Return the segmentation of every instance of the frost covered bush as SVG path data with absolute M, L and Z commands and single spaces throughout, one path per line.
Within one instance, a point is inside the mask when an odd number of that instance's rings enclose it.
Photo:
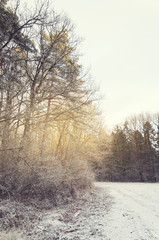
M 54 205 L 58 205 L 62 203 L 67 202 L 73 198 L 76 198 L 81 191 L 91 188 L 91 184 L 93 179 L 93 176 L 86 162 L 75 158 L 70 160 L 61 161 L 57 158 L 53 157 L 48 157 L 44 159 L 38 158 L 30 160 L 21 161 L 14 163 L 10 162 L 5 169 L 5 170 L 0 176 L 0 190 L 1 196 L 8 197 L 14 197 L 15 199 L 22 200 L 30 199 L 47 200 L 51 201 Z

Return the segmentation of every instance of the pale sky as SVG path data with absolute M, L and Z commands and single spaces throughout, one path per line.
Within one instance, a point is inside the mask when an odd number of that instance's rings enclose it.
M 75 25 L 77 35 L 85 39 L 81 47 L 81 53 L 85 55 L 81 58 L 84 66 L 91 66 L 91 74 L 97 85 L 100 85 L 101 92 L 105 95 L 101 105 L 106 124 L 110 128 L 119 123 L 124 121 L 127 116 L 144 112 L 158 112 L 159 108 L 159 20 L 159 0 L 79 0 L 52 0 L 55 10 L 59 12 L 63 11 L 68 15 Z

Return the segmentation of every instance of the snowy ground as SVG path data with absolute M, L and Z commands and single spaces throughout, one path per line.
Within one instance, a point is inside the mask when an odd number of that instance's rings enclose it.
M 96 191 L 93 191 L 91 195 L 85 196 L 78 201 L 61 208 L 62 207 L 36 212 L 30 208 L 24 209 L 26 214 L 27 212 L 29 216 L 22 219 L 25 224 L 22 230 L 23 232 L 23 239 L 30 240 L 28 239 L 35 240 L 159 240 L 159 184 L 153 183 L 95 183 L 96 187 Z M 0 225 L 2 225 L 3 215 L 8 208 L 10 203 L 4 202 L 2 207 L 0 209 Z M 17 219 L 17 217 L 21 217 L 12 212 L 11 216 Z M 15 212 L 18 214 L 18 207 Z M 7 212 L 9 219 L 9 211 Z M 28 218 L 28 221 L 24 220 Z M 4 223 L 8 224 L 9 222 Z
M 108 190 L 113 199 L 114 204 L 109 212 L 106 216 L 107 221 L 105 226 L 103 230 L 108 239 L 113 240 L 159 240 L 159 184 L 147 183 L 96 183 L 96 185 L 100 187 L 102 192 L 105 188 L 106 192 Z

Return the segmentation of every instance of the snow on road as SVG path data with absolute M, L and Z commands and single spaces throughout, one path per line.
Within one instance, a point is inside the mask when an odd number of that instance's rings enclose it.
M 96 183 L 96 186 L 100 187 L 102 191 L 108 191 L 113 198 L 113 204 L 111 209 L 106 216 L 107 220 L 106 225 L 103 230 L 105 234 L 109 240 L 159 240 L 159 183 Z

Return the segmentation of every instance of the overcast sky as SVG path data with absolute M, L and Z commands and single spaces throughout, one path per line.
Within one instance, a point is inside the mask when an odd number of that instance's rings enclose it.
M 159 0 L 72 0 L 52 0 L 55 10 L 65 12 L 70 18 L 76 26 L 76 33 L 85 39 L 81 47 L 81 51 L 84 55 L 81 60 L 85 66 L 91 66 L 91 73 L 97 84 L 101 86 L 101 91 L 105 96 L 102 102 L 102 109 L 106 124 L 110 127 L 125 120 L 126 116 L 142 112 L 157 112 L 159 108 Z

